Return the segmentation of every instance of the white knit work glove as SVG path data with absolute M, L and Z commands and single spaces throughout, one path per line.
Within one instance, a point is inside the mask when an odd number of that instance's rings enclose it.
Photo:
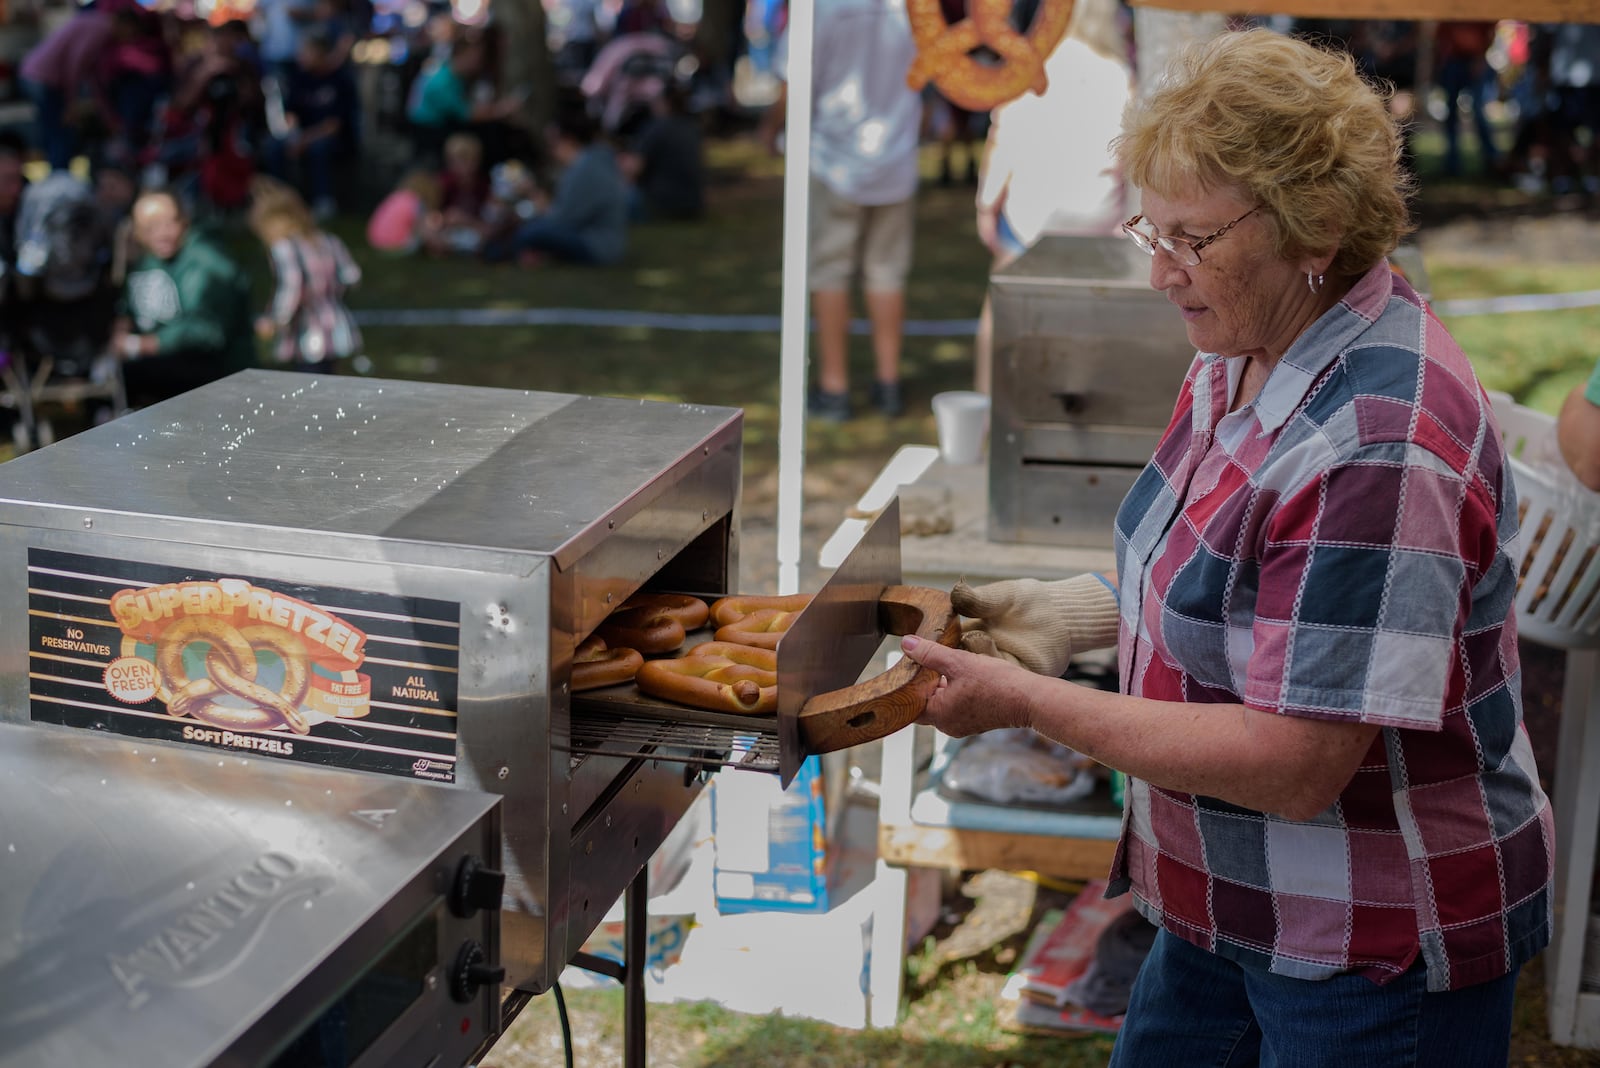
M 1118 600 L 1104 580 L 1090 573 L 1064 580 L 1045 582 L 1034 579 L 1005 580 L 974 588 L 959 580 L 951 592 L 952 607 L 968 620 L 963 620 L 962 647 L 971 652 L 1003 658 L 1041 675 L 1059 678 L 1074 654 L 1114 645 L 1118 637 Z

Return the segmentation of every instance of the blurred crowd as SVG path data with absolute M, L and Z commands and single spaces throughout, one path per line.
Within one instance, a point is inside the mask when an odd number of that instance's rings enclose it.
M 1445 135 L 1444 175 L 1455 177 L 1468 172 L 1467 139 L 1480 174 L 1512 183 L 1528 194 L 1600 193 L 1600 160 L 1596 143 L 1600 128 L 1600 23 L 1536 24 L 1508 20 L 1425 23 L 1382 20 L 1295 20 L 1279 27 L 1348 49 L 1366 75 L 1394 86 L 1393 108 L 1412 133 L 1425 118 L 1439 122 Z
M 529 103 L 534 87 L 507 80 L 507 39 L 496 24 L 468 25 L 446 8 L 415 7 L 423 14 L 387 37 L 375 38 L 373 12 L 362 0 L 255 0 L 250 17 L 201 20 L 123 0 L 94 0 L 39 41 L 20 62 L 17 81 L 32 106 L 31 147 L 56 171 L 82 156 L 93 170 L 121 169 L 145 187 L 172 189 L 198 210 L 243 208 L 253 176 L 264 172 L 298 187 L 318 219 L 362 205 L 364 123 L 381 111 L 362 96 L 379 90 L 356 61 L 364 46 L 384 41 L 385 75 L 403 101 L 391 123 L 410 143 L 409 159 L 444 176 L 444 142 L 455 133 L 476 137 L 484 170 L 512 160 L 555 187 L 545 130 L 530 130 L 527 115 L 581 111 L 611 144 L 645 189 L 634 208 L 685 213 L 697 199 L 697 188 L 671 190 L 670 205 L 655 203 L 667 184 L 697 184 L 697 144 L 680 144 L 696 125 L 671 121 L 726 97 L 726 75 L 695 59 L 689 29 L 672 21 L 662 0 L 625 0 L 602 29 L 597 4 L 565 0 L 553 41 L 561 100 Z
M 402 73 L 399 125 L 383 136 L 405 138 L 404 167 L 368 168 L 372 79 L 363 77 L 356 57 L 373 24 L 357 0 L 256 0 L 250 18 L 197 19 L 123 0 L 95 0 L 42 36 L 16 68 L 32 121 L 0 133 L 0 423 L 43 378 L 117 379 L 119 403 L 148 404 L 256 362 L 258 337 L 268 358 L 306 371 L 328 371 L 359 352 L 360 338 L 342 296 L 361 276 L 348 249 L 323 226 L 334 215 L 368 214 L 366 235 L 374 248 L 397 254 L 468 256 L 532 267 L 548 261 L 612 264 L 625 254 L 630 225 L 642 219 L 696 219 L 704 212 L 703 115 L 690 113 L 717 93 L 660 0 L 626 0 L 603 28 L 591 10 L 591 33 L 577 29 L 568 3 L 555 47 L 561 73 L 547 126 L 531 128 L 530 87 L 506 82 L 505 40 L 494 26 L 464 23 L 447 9 L 418 20 Z M 274 275 L 274 295 L 266 309 L 252 309 L 250 280 L 225 237 L 242 220 L 260 240 Z
M 739 113 L 731 63 L 702 56 L 692 24 L 674 18 L 675 0 L 546 0 L 556 97 L 539 101 L 493 17 L 464 18 L 465 0 L 410 0 L 397 21 L 391 0 L 256 0 L 247 9 L 216 5 L 205 20 L 186 7 L 148 7 L 136 0 L 94 0 L 41 36 L 16 66 L 17 82 L 32 107 L 27 126 L 0 132 L 0 369 L 34 369 L 48 353 L 59 373 L 117 353 L 136 404 L 232 369 L 262 336 L 273 359 L 322 371 L 361 344 L 341 296 L 360 276 L 347 249 L 321 227 L 336 214 L 364 216 L 367 243 L 392 255 L 467 257 L 516 265 L 616 263 L 625 257 L 632 225 L 644 219 L 695 220 L 706 212 L 704 136 L 713 119 Z M 912 48 L 903 6 L 879 0 L 827 0 L 836 25 L 819 28 L 813 155 L 813 236 L 835 259 L 812 264 L 824 375 L 813 410 L 837 419 L 850 411 L 844 363 L 851 279 L 863 277 L 874 324 L 874 405 L 890 415 L 901 410 L 897 357 L 919 145 L 937 145 L 937 182 L 976 187 L 976 235 L 1000 267 L 1048 232 L 1114 233 L 1129 208 L 1103 152 L 1138 69 L 1131 10 L 1118 0 L 1081 0 L 1067 44 L 1050 58 L 1050 90 L 988 112 L 964 111 L 884 65 L 885 48 Z M 1365 73 L 1392 86 L 1391 107 L 1413 132 L 1426 118 L 1443 126 L 1446 174 L 1480 173 L 1535 194 L 1600 194 L 1600 25 L 1264 19 L 1275 28 L 1347 48 Z M 245 277 L 209 235 L 215 221 L 247 220 L 270 255 L 277 294 L 262 315 L 232 297 Z M 733 52 L 766 57 L 783 79 L 785 10 L 781 0 L 748 0 Z M 863 108 L 882 110 L 880 152 L 858 160 Z M 848 16 L 884 36 L 875 51 L 839 28 Z M 775 147 L 781 131 L 782 96 L 757 128 Z M 1016 0 L 1013 22 L 1025 29 L 1042 0 Z M 966 0 L 940 0 L 947 23 L 966 17 Z M 985 336 L 979 334 L 977 387 L 987 388 Z M 228 308 L 229 323 L 170 323 L 209 315 Z M 402 152 L 373 153 L 376 137 Z

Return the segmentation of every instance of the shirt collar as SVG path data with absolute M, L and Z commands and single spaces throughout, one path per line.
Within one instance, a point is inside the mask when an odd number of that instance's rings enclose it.
M 1385 258 L 1362 276 L 1340 302 L 1318 319 L 1298 337 L 1273 369 L 1261 391 L 1252 403 L 1263 433 L 1276 433 L 1302 404 L 1314 383 L 1355 341 L 1358 336 L 1379 317 L 1393 295 L 1421 304 L 1414 291 L 1393 271 Z M 1223 357 L 1208 353 L 1204 358 L 1209 361 L 1221 361 Z

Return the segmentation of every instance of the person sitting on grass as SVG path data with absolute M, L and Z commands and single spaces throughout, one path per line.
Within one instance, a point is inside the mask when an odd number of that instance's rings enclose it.
M 412 128 L 414 153 L 419 159 L 439 163 L 444 140 L 452 133 L 470 125 L 510 120 L 520 109 L 527 99 L 526 92 L 516 92 L 496 99 L 473 102 L 472 88 L 483 75 L 486 60 L 484 44 L 478 39 L 457 41 L 448 59 L 420 76 L 406 116 Z
M 620 261 L 626 249 L 629 192 L 611 147 L 597 139 L 597 124 L 578 104 L 563 107 L 548 137 L 553 158 L 562 167 L 552 199 L 531 219 L 519 226 L 508 242 L 496 242 L 485 254 L 490 259 L 514 258 L 524 267 L 537 267 L 549 258 L 577 264 L 611 264 Z
M 409 171 L 396 188 L 384 198 L 374 210 L 367 224 L 367 240 L 373 248 L 383 252 L 398 254 L 415 253 L 421 245 L 425 224 L 428 216 L 437 211 L 442 200 L 438 175 L 425 167 Z
M 489 177 L 482 164 L 483 152 L 481 141 L 470 133 L 462 132 L 451 135 L 444 143 L 445 168 L 439 175 L 438 185 L 440 194 L 438 210 L 427 213 L 422 224 L 422 244 L 433 255 L 456 253 L 478 254 L 489 230 L 485 216 L 490 196 Z
M 123 374 L 130 404 L 139 407 L 172 397 L 255 364 L 255 344 L 252 331 L 249 275 L 208 238 L 192 229 L 184 208 L 171 192 L 155 191 L 143 193 L 132 207 L 134 236 L 146 253 L 128 275 L 125 290 L 125 317 L 113 329 L 112 349 L 123 358 Z
M 620 167 L 634 186 L 632 216 L 638 220 L 685 220 L 701 218 L 705 209 L 704 153 L 700 124 L 697 118 L 688 114 L 684 91 L 675 85 L 669 85 L 652 100 L 650 119 L 634 141 L 632 149 L 619 158 Z

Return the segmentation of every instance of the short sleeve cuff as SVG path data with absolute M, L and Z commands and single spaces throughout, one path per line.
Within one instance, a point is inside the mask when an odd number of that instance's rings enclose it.
M 1596 406 L 1600 406 L 1600 361 L 1596 365 L 1589 377 L 1584 389 L 1585 399 Z

